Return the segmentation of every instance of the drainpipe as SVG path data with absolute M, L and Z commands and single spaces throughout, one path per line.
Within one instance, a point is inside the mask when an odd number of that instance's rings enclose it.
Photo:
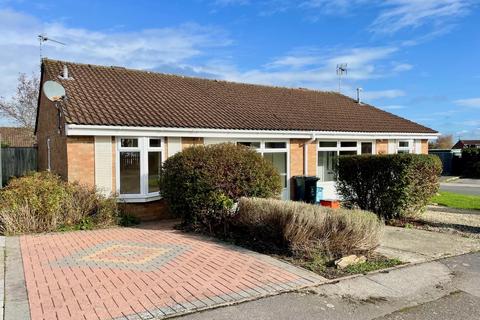
M 51 149 L 50 140 L 51 142 L 50 138 L 47 138 L 47 171 L 51 171 Z
M 307 141 L 305 142 L 303 147 L 304 153 L 304 176 L 307 176 L 308 174 L 308 145 L 312 142 L 316 140 L 316 138 L 315 133 L 312 133 L 312 137 Z

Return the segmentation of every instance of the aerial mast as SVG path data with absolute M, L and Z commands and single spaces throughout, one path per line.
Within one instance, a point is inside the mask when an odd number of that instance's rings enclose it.
M 41 61 L 43 57 L 42 54 L 42 47 L 43 43 L 47 42 L 48 41 L 52 42 L 65 46 L 66 44 L 57 40 L 50 38 L 45 34 L 42 34 L 38 35 L 39 44 L 39 48 L 40 60 Z
M 343 63 L 341 64 L 337 64 L 336 73 L 338 77 L 338 92 L 341 93 L 341 87 L 342 77 L 347 74 L 347 63 Z

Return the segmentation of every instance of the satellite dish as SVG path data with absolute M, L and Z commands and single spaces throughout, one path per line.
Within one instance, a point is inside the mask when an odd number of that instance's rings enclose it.
M 65 90 L 63 86 L 57 82 L 49 80 L 44 83 L 43 87 L 43 91 L 46 97 L 51 101 L 58 101 L 64 98 L 66 94 Z

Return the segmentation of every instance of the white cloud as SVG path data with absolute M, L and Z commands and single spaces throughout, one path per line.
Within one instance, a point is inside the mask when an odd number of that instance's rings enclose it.
M 467 99 L 463 99 L 455 100 L 454 103 L 460 106 L 471 107 L 476 108 L 480 108 L 480 98 L 469 98 Z
M 223 6 L 240 5 L 246 5 L 250 3 L 250 0 L 214 0 L 213 3 L 213 5 L 219 6 Z
M 299 6 L 302 8 L 308 8 L 317 9 L 326 14 L 334 14 L 336 15 L 341 14 L 345 14 L 351 11 L 355 7 L 369 2 L 369 0 L 306 0 L 308 1 L 301 2 Z
M 265 66 L 270 67 L 288 67 L 297 68 L 304 67 L 317 64 L 319 63 L 319 57 L 305 55 L 303 56 L 287 55 L 276 59 L 270 63 Z
M 376 33 L 384 33 L 391 34 L 399 31 L 403 29 L 415 28 L 429 24 L 431 24 L 437 27 L 446 22 L 464 15 L 468 13 L 476 2 L 472 0 L 388 0 L 383 2 L 383 9 L 371 25 L 371 30 Z
M 392 70 L 394 72 L 403 72 L 411 70 L 414 67 L 410 64 L 404 63 L 400 64 L 395 64 Z
M 364 47 L 338 50 L 333 49 L 327 50 L 322 50 L 314 48 L 299 48 L 273 60 L 262 67 L 246 70 L 242 70 L 231 64 L 218 73 L 223 79 L 244 82 L 263 84 L 269 84 L 293 87 L 302 87 L 326 90 L 338 90 L 338 77 L 336 73 L 336 64 L 341 63 L 348 63 L 348 72 L 342 83 L 342 92 L 355 97 L 355 82 L 391 76 L 377 69 L 388 64 L 386 60 L 398 49 L 391 47 Z M 214 74 L 218 72 L 219 64 L 209 65 L 208 71 Z
M 405 92 L 403 90 L 395 89 L 388 89 L 390 90 L 369 91 L 367 91 L 363 92 L 362 97 L 363 95 L 363 100 L 373 100 L 382 99 L 389 98 L 387 99 L 395 98 L 403 96 L 405 96 Z
M 301 10 L 307 15 L 305 20 L 312 21 L 318 21 L 322 15 L 334 15 L 338 16 L 349 15 L 357 15 L 366 11 L 367 8 L 376 10 L 378 12 L 369 28 L 370 31 L 377 34 L 392 34 L 407 29 L 417 28 L 423 26 L 429 26 L 432 30 L 428 31 L 427 36 L 429 38 L 451 31 L 451 23 L 457 19 L 471 12 L 478 3 L 478 0 L 305 0 L 301 1 L 295 0 L 265 0 L 255 3 L 260 6 L 267 9 L 259 11 L 269 15 L 290 10 Z M 222 0 L 226 2 L 244 2 L 240 0 Z
M 394 110 L 405 109 L 406 107 L 407 106 L 399 105 L 390 105 L 381 107 L 379 107 L 385 110 Z
M 61 23 L 45 23 L 29 15 L 8 9 L 0 11 L 0 30 L 2 37 L 0 44 L 0 58 L 3 62 L 0 66 L 0 96 L 9 96 L 14 90 L 19 71 L 29 73 L 33 70 L 39 70 L 39 47 L 37 35 L 43 32 L 53 39 L 65 42 L 66 47 L 49 42 L 44 43 L 43 50 L 44 55 L 50 58 L 73 61 L 109 65 L 118 65 L 135 68 L 146 69 L 153 69 L 168 65 L 187 65 L 193 63 L 194 59 L 208 57 L 219 48 L 228 46 L 231 42 L 223 30 L 212 27 L 207 27 L 196 24 L 185 24 L 168 28 L 146 29 L 138 31 L 125 32 L 117 31 L 95 31 L 78 28 L 73 28 Z
M 480 127 L 480 120 L 466 120 L 468 121 L 464 121 L 460 124 L 463 124 L 467 126 L 469 126 Z

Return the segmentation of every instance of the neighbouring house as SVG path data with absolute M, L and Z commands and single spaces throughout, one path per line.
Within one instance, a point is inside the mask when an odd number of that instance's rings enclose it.
M 160 217 L 166 209 L 158 190 L 157 179 L 162 161 L 189 146 L 227 142 L 247 145 L 257 150 L 277 168 L 282 178 L 284 200 L 291 197 L 292 177 L 299 175 L 312 175 L 320 177 L 319 185 L 325 188 L 324 197 L 336 198 L 333 172 L 334 160 L 337 155 L 362 154 L 428 153 L 428 140 L 439 136 L 436 131 L 338 93 L 211 80 L 114 67 L 92 65 L 42 59 L 41 83 L 54 79 L 66 88 L 66 98 L 56 107 L 41 92 L 36 127 L 40 169 L 50 169 L 68 180 L 96 186 L 107 193 L 116 192 L 132 211 L 144 219 Z
M 466 148 L 480 148 L 480 140 L 458 140 L 458 142 L 451 148 L 455 153 L 455 151 L 460 153 L 461 151 L 462 150 Z
M 36 139 L 34 134 L 31 129 L 19 127 L 0 127 L 0 141 L 3 146 L 14 147 L 34 147 L 36 144 Z

